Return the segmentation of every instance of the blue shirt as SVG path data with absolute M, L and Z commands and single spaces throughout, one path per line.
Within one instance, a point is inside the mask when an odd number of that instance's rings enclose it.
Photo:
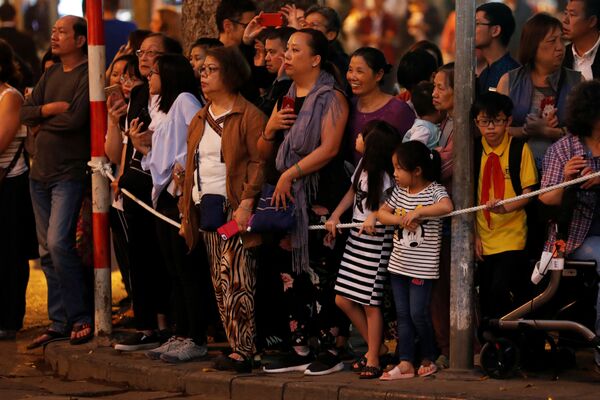
M 508 51 L 504 56 L 484 69 L 478 77 L 478 85 L 479 93 L 483 94 L 487 92 L 491 89 L 495 90 L 501 77 L 506 73 L 517 68 L 521 65 L 512 58 Z

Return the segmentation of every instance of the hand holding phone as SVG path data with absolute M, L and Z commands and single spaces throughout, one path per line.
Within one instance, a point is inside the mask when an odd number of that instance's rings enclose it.
M 105 95 L 106 99 L 107 99 L 113 95 L 114 95 L 118 98 L 124 99 L 122 98 L 124 98 L 122 90 L 120 85 L 118 84 L 114 84 L 116 85 L 109 86 L 105 88 Z
M 289 96 L 284 96 L 282 100 L 282 109 L 289 109 L 294 110 L 295 106 L 295 99 Z

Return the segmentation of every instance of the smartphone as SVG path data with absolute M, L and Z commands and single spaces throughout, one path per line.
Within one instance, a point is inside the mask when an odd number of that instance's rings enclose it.
M 283 26 L 284 22 L 283 14 L 281 13 L 262 13 L 260 16 L 260 22 L 261 26 L 268 27 L 278 27 Z
M 143 107 L 138 115 L 139 123 L 143 123 L 144 124 L 142 127 L 142 131 L 148 130 L 150 124 L 152 120 L 147 109 Z
M 117 96 L 121 98 L 123 98 L 123 93 L 120 85 L 118 84 L 114 84 L 116 85 L 109 86 L 104 89 L 105 91 L 105 96 L 107 100 L 111 95 L 115 94 Z
M 239 233 L 239 228 L 237 222 L 234 220 L 230 220 L 230 221 L 218 228 L 217 229 L 217 233 L 220 235 L 223 240 L 227 240 L 232 237 Z
M 282 109 L 284 109 L 288 108 L 292 110 L 294 110 L 295 106 L 295 99 L 291 97 L 287 96 L 284 96 L 282 102 Z

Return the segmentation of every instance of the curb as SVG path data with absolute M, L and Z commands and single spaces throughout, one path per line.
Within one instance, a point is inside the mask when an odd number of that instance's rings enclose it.
M 389 382 L 359 380 L 352 372 L 342 372 L 320 377 L 309 377 L 297 373 L 270 375 L 259 372 L 239 375 L 212 370 L 210 360 L 175 365 L 149 360 L 141 353 L 119 353 L 109 347 L 100 347 L 95 343 L 74 347 L 64 342 L 50 343 L 45 349 L 44 357 L 55 373 L 70 380 L 95 380 L 124 385 L 141 390 L 176 392 L 191 395 L 199 394 L 215 400 L 354 400 L 394 400 L 409 399 L 430 400 L 495 399 L 546 399 L 550 397 L 557 399 L 575 396 L 579 399 L 597 399 L 598 383 L 556 382 L 518 379 L 507 381 L 497 381 L 481 378 L 472 372 L 462 373 L 441 372 L 431 377 Z

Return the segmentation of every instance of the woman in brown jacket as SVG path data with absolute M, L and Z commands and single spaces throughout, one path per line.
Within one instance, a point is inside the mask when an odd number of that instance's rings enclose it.
M 258 154 L 257 141 L 266 124 L 266 116 L 239 94 L 239 88 L 250 76 L 250 68 L 236 48 L 211 48 L 201 69 L 201 87 L 209 102 L 193 119 L 189 127 L 187 156 L 181 210 L 183 215 L 181 232 L 191 250 L 196 245 L 201 234 L 207 249 L 212 279 L 220 315 L 233 353 L 215 360 L 216 369 L 250 373 L 255 338 L 254 301 L 256 274 L 256 263 L 253 250 L 260 242 L 260 235 L 246 233 L 247 225 L 263 182 L 264 164 Z M 235 220 L 241 233 L 224 241 L 217 232 L 199 232 L 200 200 L 206 194 L 220 195 L 226 198 L 227 218 Z M 184 172 L 178 167 L 173 174 L 180 182 Z

